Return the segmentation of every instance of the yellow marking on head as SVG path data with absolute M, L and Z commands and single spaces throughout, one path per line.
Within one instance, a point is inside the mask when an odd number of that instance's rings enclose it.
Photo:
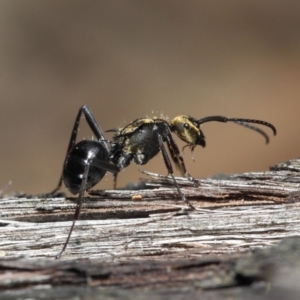
M 176 117 L 171 121 L 170 126 L 171 130 L 176 133 L 177 136 L 182 140 L 190 145 L 195 145 L 199 139 L 202 135 L 201 131 L 197 126 L 194 119 L 188 116 L 184 115 L 181 115 Z

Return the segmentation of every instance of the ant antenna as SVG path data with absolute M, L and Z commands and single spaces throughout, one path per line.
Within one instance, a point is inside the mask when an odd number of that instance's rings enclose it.
M 226 123 L 227 122 L 233 122 L 237 124 L 245 127 L 255 131 L 260 134 L 265 138 L 266 142 L 267 145 L 269 141 L 269 138 L 267 134 L 261 129 L 255 126 L 246 123 L 252 123 L 266 126 L 272 129 L 274 136 L 275 136 L 277 132 L 275 127 L 271 124 L 267 122 L 260 120 L 253 119 L 233 118 L 229 118 L 222 116 L 209 116 L 211 117 L 206 117 L 198 120 L 196 121 L 199 128 L 201 124 L 208 122 L 214 121 Z

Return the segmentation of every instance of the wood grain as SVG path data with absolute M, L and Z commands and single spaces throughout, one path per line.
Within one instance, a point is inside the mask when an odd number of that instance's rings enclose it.
M 299 159 L 271 167 L 271 171 L 227 176 L 223 176 L 219 179 L 209 179 L 197 180 L 193 183 L 183 178 L 176 178 L 182 190 L 198 210 L 188 212 L 184 203 L 178 199 L 169 177 L 146 173 L 152 177 L 144 179 L 146 186 L 155 189 L 131 190 L 110 190 L 89 192 L 94 197 L 87 197 L 83 206 L 81 218 L 76 225 L 66 252 L 59 261 L 54 261 L 54 257 L 60 250 L 69 231 L 75 208 L 75 199 L 38 197 L 22 195 L 14 195 L 3 197 L 0 202 L 0 289 L 12 292 L 11 287 L 21 286 L 22 290 L 30 285 L 37 286 L 43 283 L 53 286 L 53 281 L 58 280 L 57 286 L 62 287 L 69 279 L 71 285 L 76 285 L 76 279 L 82 285 L 89 285 L 87 277 L 71 279 L 67 276 L 68 268 L 75 268 L 74 262 L 79 260 L 87 269 L 97 266 L 103 270 L 111 270 L 116 268 L 121 276 L 128 276 L 121 266 L 129 268 L 131 274 L 147 273 L 146 277 L 132 277 L 132 281 L 124 278 L 115 280 L 115 285 L 120 285 L 120 280 L 128 283 L 123 286 L 132 288 L 156 286 L 149 283 L 148 272 L 153 267 L 157 272 L 156 276 L 161 287 L 161 281 L 169 287 L 193 285 L 197 282 L 199 290 L 193 288 L 196 294 L 204 288 L 209 270 L 198 266 L 210 266 L 210 272 L 219 278 L 225 271 L 226 275 L 239 258 L 251 255 L 253 249 L 264 248 L 276 244 L 284 238 L 300 235 L 299 191 L 300 169 Z M 210 288 L 237 285 L 235 277 L 231 277 L 227 284 L 209 285 Z M 93 280 L 93 286 L 103 285 L 106 272 L 99 275 L 99 280 Z M 59 279 L 58 273 L 64 274 L 66 280 Z M 168 275 L 165 273 L 168 268 L 175 271 Z M 171 276 L 172 280 L 165 280 Z

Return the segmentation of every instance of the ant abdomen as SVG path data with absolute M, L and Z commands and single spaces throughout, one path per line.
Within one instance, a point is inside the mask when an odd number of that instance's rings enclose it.
M 96 141 L 91 141 L 85 140 L 76 144 L 69 152 L 67 156 L 64 164 L 63 173 L 63 180 L 66 187 L 73 195 L 80 193 L 80 188 L 82 184 L 83 175 L 87 164 L 90 164 L 85 191 L 91 188 L 99 182 L 105 176 L 106 171 L 100 167 L 100 162 L 108 160 L 108 154 L 106 150 L 100 143 Z

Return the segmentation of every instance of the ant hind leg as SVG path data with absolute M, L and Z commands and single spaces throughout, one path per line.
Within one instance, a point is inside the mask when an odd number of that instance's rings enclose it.
M 69 232 L 68 236 L 61 251 L 56 255 L 56 259 L 59 259 L 66 249 L 72 233 L 73 229 L 75 225 L 76 220 L 80 219 L 79 218 L 82 205 L 84 198 L 84 194 L 86 190 L 87 180 L 89 172 L 91 162 L 89 161 L 86 165 L 85 170 L 83 176 L 82 182 L 80 188 L 79 194 L 77 200 L 75 212 L 72 225 Z

